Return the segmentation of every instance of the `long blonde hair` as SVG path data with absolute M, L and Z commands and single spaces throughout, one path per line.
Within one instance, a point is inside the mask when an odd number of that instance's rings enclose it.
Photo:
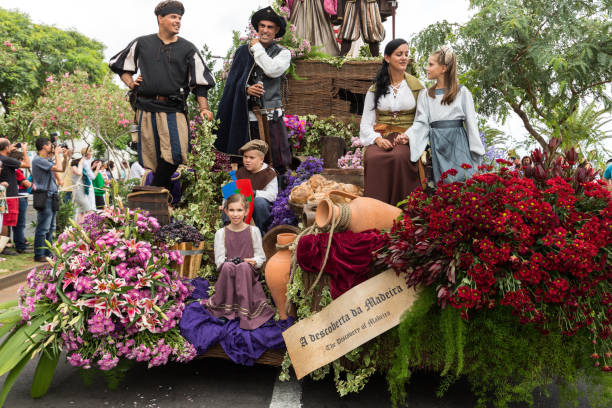
M 445 91 L 441 103 L 443 104 L 450 105 L 455 99 L 459 91 L 459 85 L 457 79 L 457 59 L 455 54 L 451 47 L 447 46 L 443 46 L 442 48 L 430 55 L 435 58 L 438 64 L 446 66 L 448 70 L 444 73 L 445 85 Z M 433 98 L 435 98 L 435 92 L 436 84 L 428 89 L 428 95 Z

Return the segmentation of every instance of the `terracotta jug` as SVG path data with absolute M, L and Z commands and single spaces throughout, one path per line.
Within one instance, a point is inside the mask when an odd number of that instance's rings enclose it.
M 393 225 L 393 222 L 402 212 L 400 208 L 393 206 L 376 199 L 367 197 L 361 197 L 341 191 L 334 190 L 329 192 L 327 198 L 319 203 L 315 215 L 315 222 L 319 228 L 325 228 L 331 225 L 332 218 L 332 214 L 337 218 L 340 213 L 340 208 L 328 197 L 333 195 L 342 196 L 351 199 L 348 205 L 351 213 L 350 222 L 347 229 L 353 232 L 361 232 L 369 229 L 390 230 Z
M 267 261 L 265 269 L 265 275 L 266 283 L 269 289 L 281 319 L 287 319 L 288 315 L 286 309 L 287 298 L 286 298 L 287 286 L 289 282 L 291 261 L 291 252 L 287 249 L 280 249 Z M 281 233 L 277 235 L 277 245 L 287 245 L 291 243 L 295 240 L 297 235 L 293 233 Z

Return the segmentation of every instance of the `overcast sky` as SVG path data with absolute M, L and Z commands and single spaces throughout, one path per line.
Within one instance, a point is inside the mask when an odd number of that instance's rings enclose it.
M 101 42 L 106 46 L 105 55 L 106 60 L 125 47 L 135 37 L 157 31 L 157 24 L 153 11 L 159 0 L 108 0 L 98 1 L 54 0 L 0 0 L 0 7 L 19 10 L 28 14 L 34 22 L 55 26 L 62 29 L 74 29 Z M 208 45 L 214 55 L 225 55 L 231 45 L 233 29 L 244 33 L 252 11 L 269 5 L 271 0 L 183 0 L 186 12 L 182 20 L 181 36 L 191 41 L 199 48 L 204 44 Z M 396 23 L 396 37 L 408 38 L 430 24 L 443 20 L 460 23 L 468 21 L 471 14 L 468 0 L 398 0 Z M 515 118 L 504 126 L 496 125 L 517 140 L 527 133 L 519 120 Z M 384 24 L 387 31 L 387 42 L 391 37 L 391 18 Z M 612 141 L 608 146 L 612 148 Z
M 107 48 L 105 54 L 107 59 L 127 45 L 129 41 L 138 36 L 158 31 L 153 11 L 159 0 L 115 0 L 93 1 L 59 0 L 0 0 L 0 7 L 11 9 L 17 9 L 28 14 L 36 22 L 55 26 L 64 29 L 74 29 L 105 44 Z M 215 55 L 223 55 L 231 45 L 231 30 L 243 31 L 253 10 L 270 5 L 269 0 L 183 0 L 186 11 L 182 21 L 181 36 L 191 41 L 199 48 L 206 42 Z M 435 0 L 435 8 L 431 7 L 432 1 L 398 0 L 396 36 L 406 38 L 430 24 L 443 19 L 458 22 L 465 22 L 468 18 L 468 0 Z M 388 34 L 387 38 L 391 37 L 391 19 L 385 23 Z

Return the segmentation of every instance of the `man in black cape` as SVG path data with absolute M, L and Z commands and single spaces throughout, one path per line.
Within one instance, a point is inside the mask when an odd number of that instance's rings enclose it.
M 286 127 L 284 123 L 281 90 L 282 81 L 291 61 L 290 51 L 277 44 L 275 38 L 282 38 L 286 29 L 286 22 L 270 6 L 258 11 L 252 16 L 251 23 L 258 33 L 259 37 L 240 47 L 236 51 L 219 106 L 217 116 L 220 121 L 215 147 L 220 151 L 235 157 L 241 157 L 239 150 L 245 143 L 255 139 L 266 140 L 266 136 L 260 133 L 266 126 L 269 135 L 270 157 L 273 167 L 281 174 L 291 163 L 291 154 Z

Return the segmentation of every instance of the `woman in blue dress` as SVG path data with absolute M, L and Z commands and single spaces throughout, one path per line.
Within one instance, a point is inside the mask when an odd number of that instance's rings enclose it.
M 460 167 L 464 163 L 468 164 L 473 167 L 466 173 L 469 178 L 480 163 L 485 150 L 479 135 L 473 99 L 469 90 L 465 87 L 458 84 L 457 77 L 457 57 L 450 47 L 444 46 L 429 57 L 426 70 L 428 79 L 437 81 L 434 86 L 421 91 L 417 101 L 417 110 L 414 124 L 406 132 L 410 142 L 411 160 L 416 163 L 429 143 L 431 147 L 432 162 L 435 182 L 439 182 L 441 174 L 452 168 L 458 171 L 457 176 L 446 181 L 465 181 L 466 172 Z

